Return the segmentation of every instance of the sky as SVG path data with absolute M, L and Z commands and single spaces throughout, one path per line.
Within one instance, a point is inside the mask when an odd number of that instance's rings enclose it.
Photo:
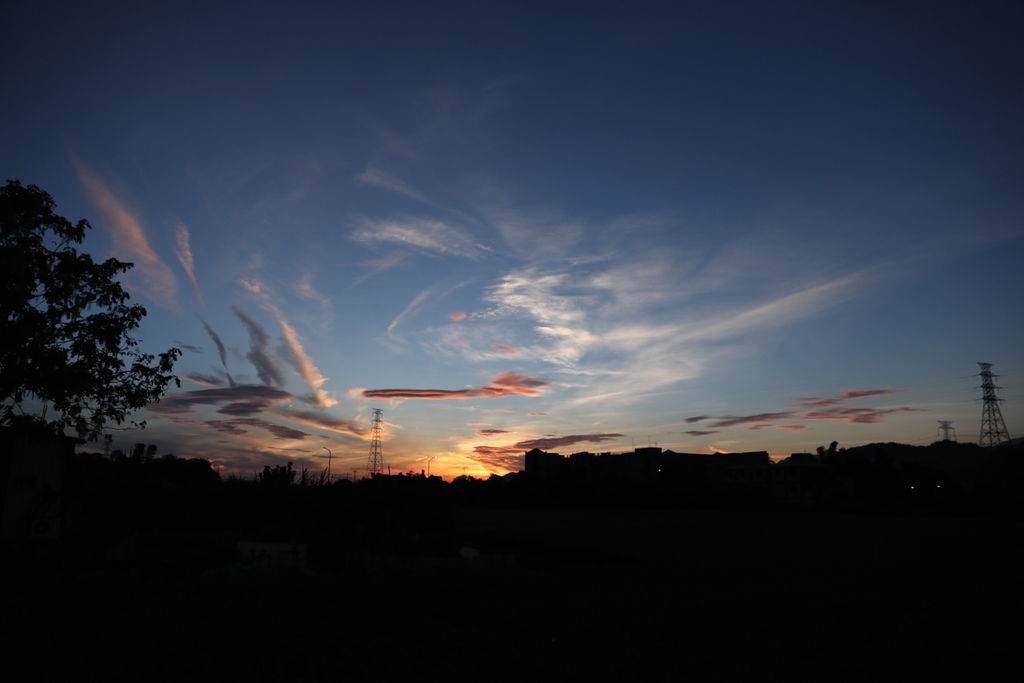
M 82 248 L 136 264 L 123 283 L 149 313 L 137 333 L 146 351 L 184 350 L 166 398 L 136 415 L 147 428 L 111 430 L 114 448 L 154 442 L 162 453 L 210 458 L 222 472 L 242 474 L 290 460 L 356 477 L 366 468 L 373 408 L 383 409 L 385 462 L 393 470 L 484 476 L 521 469 L 524 450 L 615 452 L 652 444 L 684 452 L 768 450 L 773 456 L 881 441 L 927 444 L 937 439 L 938 420 L 951 420 L 961 442 L 978 440 L 981 409 L 977 360 L 994 363 L 1010 435 L 1024 434 L 1024 330 L 1019 299 L 1024 287 L 1024 89 L 1023 7 L 1014 2 L 366 3 L 33 3 L 9 5 L 0 32 L 4 70 L 0 95 L 0 174 L 50 191 L 62 215 L 94 225 Z

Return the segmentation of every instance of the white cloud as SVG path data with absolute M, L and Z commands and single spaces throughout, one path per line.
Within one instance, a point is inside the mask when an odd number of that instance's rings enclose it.
M 192 285 L 195 295 L 200 304 L 205 307 L 205 303 L 194 272 L 194 262 L 190 239 L 190 234 L 186 225 L 179 220 L 176 225 L 176 255 L 189 280 Z
M 470 235 L 444 222 L 431 219 L 385 219 L 379 220 L 363 218 L 357 221 L 357 227 L 351 236 L 357 241 L 368 244 L 377 242 L 395 244 L 433 253 L 458 256 L 475 260 L 482 258 L 491 249 L 479 243 Z
M 371 167 L 354 177 L 357 183 L 386 190 L 425 203 L 429 203 L 426 197 L 418 190 L 406 182 L 394 175 L 380 169 Z
M 388 335 L 394 342 L 403 343 L 406 341 L 396 333 L 398 327 L 406 316 L 408 316 L 421 306 L 433 293 L 433 288 L 427 288 L 418 293 L 407 305 L 392 321 L 387 328 Z

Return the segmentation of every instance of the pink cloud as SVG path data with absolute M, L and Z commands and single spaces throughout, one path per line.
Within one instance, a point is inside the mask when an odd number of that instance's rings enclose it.
M 507 355 L 518 355 L 518 350 L 512 347 L 505 344 L 498 343 L 494 343 L 490 345 L 499 353 Z
M 457 312 L 453 312 L 448 314 L 448 319 L 456 322 L 465 320 L 468 317 L 466 313 L 461 311 Z
M 873 424 L 881 422 L 881 417 L 888 414 L 907 412 L 927 412 L 926 410 L 907 407 L 888 409 L 858 408 L 848 408 L 809 412 L 804 415 L 804 419 L 817 420 L 829 420 L 842 421 L 854 424 Z
M 545 412 L 530 412 L 526 414 L 529 416 L 545 416 L 549 415 Z
M 548 385 L 547 381 L 529 377 L 510 372 L 506 372 L 492 379 L 491 384 L 475 388 L 456 390 L 428 389 L 394 389 L 364 390 L 361 395 L 366 398 L 443 400 L 473 398 L 477 397 L 490 398 L 517 395 L 539 395 L 543 387 Z
M 491 423 L 475 422 L 474 422 L 467 423 L 467 426 L 480 426 L 487 427 L 491 426 Z
M 516 374 L 512 372 L 506 372 L 492 380 L 492 385 L 496 385 L 507 389 L 514 393 L 533 395 L 540 394 L 538 390 L 548 385 L 547 381 Z
M 74 159 L 77 174 L 91 201 L 104 217 L 104 226 L 111 234 L 113 255 L 119 259 L 134 264 L 134 272 L 140 276 L 143 294 L 173 310 L 179 310 L 177 298 L 177 281 L 172 271 L 153 249 L 139 220 L 129 209 L 90 168 L 78 160 Z
M 834 396 L 802 398 L 797 399 L 797 404 L 803 407 L 827 407 L 841 405 L 851 400 L 867 397 L 893 395 L 896 391 L 888 389 L 850 391 Z

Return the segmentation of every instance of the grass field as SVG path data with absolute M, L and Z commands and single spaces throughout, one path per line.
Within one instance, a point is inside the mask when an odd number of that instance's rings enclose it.
M 177 577 L 36 577 L 4 591 L 6 645 L 35 669 L 30 680 L 445 680 L 921 680 L 953 674 L 976 679 L 1015 680 L 1019 675 L 997 676 L 998 666 L 1017 662 L 1024 577 L 1020 521 L 929 517 L 859 517 L 668 511 L 559 509 L 555 510 L 461 510 L 455 522 L 457 535 L 482 556 L 441 566 L 380 561 L 373 569 L 272 575 L 219 572 Z

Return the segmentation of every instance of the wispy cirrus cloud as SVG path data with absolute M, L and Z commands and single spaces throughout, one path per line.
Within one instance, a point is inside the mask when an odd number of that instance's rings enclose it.
M 425 203 L 429 203 L 425 195 L 405 181 L 390 173 L 378 168 L 369 167 L 354 178 L 357 183 L 389 191 L 399 195 Z
M 405 343 L 405 339 L 397 334 L 397 329 L 404 319 L 415 312 L 423 303 L 433 295 L 433 288 L 426 288 L 415 295 L 413 299 L 409 302 L 403 310 L 399 312 L 387 327 L 387 335 L 394 341 L 400 343 Z
M 190 233 L 187 226 L 181 221 L 177 221 L 175 228 L 176 238 L 176 255 L 192 286 L 195 295 L 201 306 L 205 307 L 205 303 L 194 271 L 194 259 L 191 246 Z
M 73 164 L 90 200 L 104 217 L 104 225 L 112 237 L 112 250 L 115 257 L 133 263 L 141 279 L 141 291 L 149 298 L 173 310 L 179 310 L 177 295 L 177 283 L 172 271 L 153 249 L 139 220 L 128 208 L 90 168 L 76 158 Z
M 279 321 L 288 353 L 288 358 L 296 371 L 306 382 L 310 388 L 311 392 L 308 396 L 300 397 L 306 402 L 319 407 L 328 407 L 338 404 L 337 400 L 333 399 L 320 387 L 328 380 L 322 374 L 305 351 L 297 332 L 282 316 Z
M 205 320 L 200 319 L 205 331 L 214 343 L 218 351 L 218 355 L 230 386 L 234 386 L 235 383 L 228 369 L 227 362 L 227 355 L 226 348 L 220 337 Z
M 366 217 L 356 220 L 356 226 L 351 235 L 352 239 L 365 244 L 381 243 L 398 245 L 423 252 L 467 258 L 473 260 L 480 260 L 491 250 L 477 241 L 468 233 L 440 220 L 407 218 L 397 219 L 371 219 Z
M 367 271 L 359 276 L 352 282 L 351 286 L 356 287 L 376 275 L 399 265 L 407 258 L 407 254 L 403 253 L 397 253 L 388 258 L 380 259 L 371 259 L 358 262 L 354 265 L 367 269 Z
M 330 307 L 331 303 L 328 297 L 327 297 L 315 288 L 312 282 L 312 275 L 308 272 L 304 272 L 301 278 L 293 287 L 293 291 L 299 296 L 303 298 L 317 303 L 326 308 Z
M 280 386 L 284 383 L 283 375 L 273 354 L 271 347 L 271 337 L 260 324 L 248 316 L 237 306 L 232 306 L 232 309 L 248 330 L 250 341 L 250 349 L 246 357 L 256 369 L 260 379 L 264 384 Z
M 500 343 L 492 343 L 491 348 L 495 349 L 498 353 L 506 355 L 516 355 L 519 353 L 518 350 L 508 345 Z
M 279 408 L 275 412 L 285 418 L 305 425 L 339 433 L 361 437 L 365 437 L 370 432 L 367 428 L 352 420 L 347 420 L 333 417 L 322 413 L 284 408 Z
M 549 383 L 545 380 L 525 376 L 512 372 L 507 372 L 493 378 L 490 384 L 474 388 L 454 390 L 428 389 L 391 389 L 363 390 L 361 395 L 366 398 L 401 399 L 419 399 L 436 400 L 478 398 L 492 398 L 517 395 L 538 395 Z
M 299 335 L 295 329 L 288 321 L 279 307 L 272 302 L 269 289 L 259 280 L 242 278 L 239 282 L 251 293 L 255 295 L 263 307 L 273 313 L 278 322 L 284 344 L 283 354 L 285 359 L 310 388 L 310 394 L 299 398 L 305 402 L 318 407 L 329 407 L 338 403 L 320 387 L 328 380 L 321 373 L 311 358 L 306 352 Z M 243 318 L 243 323 L 248 319 L 247 326 L 255 325 L 264 335 L 258 339 L 262 342 L 270 339 L 252 319 Z M 261 356 L 257 351 L 255 347 L 252 352 L 263 364 L 270 358 L 265 353 Z M 239 309 L 235 307 L 236 313 L 242 315 Z M 250 327 L 251 339 L 257 339 L 253 335 Z M 259 371 L 260 366 L 253 360 Z M 265 342 L 261 348 L 266 349 Z
M 159 402 L 151 404 L 146 408 L 152 412 L 162 414 L 188 414 L 193 412 L 197 406 L 209 406 L 227 404 L 217 412 L 228 414 L 248 415 L 257 413 L 295 397 L 290 393 L 270 386 L 260 385 L 238 385 L 230 387 L 225 387 L 197 390 L 163 398 Z

